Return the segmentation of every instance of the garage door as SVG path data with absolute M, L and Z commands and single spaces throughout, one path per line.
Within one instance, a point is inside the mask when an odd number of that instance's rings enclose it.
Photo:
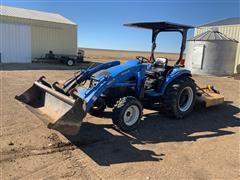
M 13 24 L 0 23 L 0 51 L 1 55 L 0 59 L 2 63 L 27 63 L 31 62 L 31 28 L 29 25 Z

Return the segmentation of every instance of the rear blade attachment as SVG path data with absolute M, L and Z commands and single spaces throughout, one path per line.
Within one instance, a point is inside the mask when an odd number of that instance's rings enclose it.
M 22 94 L 20 96 L 16 96 L 15 98 L 26 105 L 29 110 L 36 115 L 47 124 L 48 128 L 56 130 L 64 134 L 69 135 L 74 135 L 78 133 L 80 129 L 83 120 L 87 113 L 85 109 L 84 102 L 82 99 L 78 98 L 76 100 L 72 98 L 53 89 L 50 84 L 46 82 L 43 78 L 38 79 L 40 80 L 34 82 L 33 86 L 31 87 Z

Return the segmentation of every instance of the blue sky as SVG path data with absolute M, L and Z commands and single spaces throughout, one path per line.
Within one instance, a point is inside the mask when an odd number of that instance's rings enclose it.
M 15 1 L 11 0 L 1 0 L 1 4 L 6 5 L 44 11 L 58 13 L 64 16 L 78 24 L 78 46 L 83 47 L 109 49 L 133 50 L 146 51 L 150 50 L 151 38 L 151 32 L 147 30 L 128 28 L 121 25 L 129 22 L 152 21 L 159 21 L 163 20 L 197 26 L 206 23 L 224 18 L 240 16 L 240 0 L 191 0 L 193 1 L 187 0 L 180 1 L 174 0 L 151 0 L 147 1 L 139 0 L 121 0 L 116 1 L 110 0 L 100 1 L 74 0 L 65 1 L 51 0 L 46 1 L 34 0 Z M 159 35 L 157 51 L 174 52 L 179 51 L 180 45 L 180 34 L 174 33 L 167 33 Z M 191 30 L 188 36 L 189 38 L 193 36 L 193 30 Z

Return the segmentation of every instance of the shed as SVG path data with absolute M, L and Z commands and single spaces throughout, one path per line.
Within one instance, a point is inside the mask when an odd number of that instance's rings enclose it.
M 188 45 L 185 65 L 193 72 L 191 73 L 200 74 L 205 74 L 220 75 L 233 74 L 234 70 L 236 50 L 238 42 L 236 40 L 229 38 L 224 34 L 217 31 L 207 31 L 194 37 L 188 41 Z
M 55 53 L 66 54 L 76 54 L 77 50 L 77 25 L 73 22 L 66 18 L 58 14 L 26 9 L 0 5 L 0 44 L 1 42 L 0 51 L 0 62 L 5 63 L 27 63 L 32 61 L 32 59 L 40 57 L 47 53 L 51 50 Z
M 232 18 L 227 18 L 216 21 L 201 25 L 195 28 L 195 32 L 194 35 L 196 36 L 210 30 L 216 30 L 222 33 L 228 37 L 229 38 L 237 40 L 239 42 L 240 42 L 240 17 L 230 17 Z M 236 51 L 235 61 L 234 68 L 234 73 L 240 73 L 240 43 L 239 43 L 238 43 Z

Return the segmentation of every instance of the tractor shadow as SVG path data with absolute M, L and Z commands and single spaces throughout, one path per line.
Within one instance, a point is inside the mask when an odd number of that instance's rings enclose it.
M 230 102 L 226 102 L 222 105 L 206 109 L 204 108 L 198 108 L 188 117 L 183 120 L 178 120 L 170 119 L 163 115 L 157 112 L 149 113 L 144 113 L 143 120 L 137 130 L 130 133 L 123 133 L 114 128 L 112 125 L 96 124 L 89 122 L 83 123 L 81 130 L 76 136 L 67 136 L 68 139 L 90 157 L 98 164 L 102 166 L 107 166 L 114 164 L 132 162 L 155 161 L 163 160 L 165 154 L 162 153 L 158 154 L 153 151 L 153 149 L 146 149 L 149 147 L 154 147 L 148 144 L 156 144 L 165 142 L 173 142 L 196 141 L 199 139 L 216 137 L 234 134 L 235 132 L 222 128 L 235 127 L 240 127 L 240 120 L 235 115 L 239 112 L 239 108 L 232 106 Z M 103 122 L 111 116 L 110 112 L 102 113 Z M 138 148 L 140 144 L 143 149 Z
M 151 150 L 142 150 L 137 148 L 133 146 L 135 139 L 127 135 L 117 133 L 113 134 L 108 130 L 114 130 L 112 125 L 98 125 L 86 122 L 82 125 L 81 130 L 79 134 L 75 136 L 67 137 L 70 141 L 80 149 L 99 165 L 104 166 L 110 166 L 111 164 L 115 164 L 131 162 L 155 161 L 160 161 L 165 154 L 157 154 Z
M 235 132 L 228 130 L 222 128 L 235 127 L 240 127 L 240 120 L 236 116 L 240 111 L 238 107 L 231 105 L 231 102 L 226 102 L 223 104 L 215 107 L 211 107 L 207 109 L 201 106 L 201 105 L 194 109 L 193 113 L 189 116 L 181 120 L 179 120 L 168 118 L 162 114 L 156 113 L 149 113 L 143 118 L 143 122 L 140 126 L 138 131 L 133 132 L 129 133 L 141 142 L 148 143 L 173 142 L 196 141 L 199 139 L 216 137 L 221 136 L 234 134 Z

